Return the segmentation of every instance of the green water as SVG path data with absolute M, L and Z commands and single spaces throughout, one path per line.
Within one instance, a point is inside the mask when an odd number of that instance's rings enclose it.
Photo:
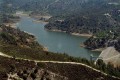
M 22 30 L 26 31 L 35 35 L 37 39 L 38 42 L 44 46 L 48 48 L 49 51 L 54 52 L 62 53 L 66 53 L 72 56 L 78 57 L 82 57 L 85 58 L 90 59 L 90 55 L 92 54 L 97 57 L 99 56 L 99 52 L 93 52 L 82 47 L 80 47 L 80 44 L 84 42 L 87 38 L 83 37 L 74 36 L 72 35 L 60 32 L 54 32 L 46 31 L 44 28 L 45 23 L 39 23 L 33 22 L 33 20 L 34 19 L 23 16 L 21 16 L 21 20 L 18 24 L 17 27 L 18 27 Z

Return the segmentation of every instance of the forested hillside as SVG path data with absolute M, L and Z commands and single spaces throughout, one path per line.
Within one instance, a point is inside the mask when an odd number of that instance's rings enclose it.
M 8 4 L 11 4 L 12 5 L 12 9 L 15 10 L 29 11 L 34 11 L 32 12 L 37 11 L 45 11 L 45 8 L 53 2 L 56 0 L 19 0 L 21 1 L 17 0 L 5 0 L 4 2 Z
M 79 14 L 87 12 L 89 12 L 89 14 L 91 14 L 90 12 L 94 13 L 93 12 L 93 11 L 95 12 L 99 11 L 100 13 L 103 12 L 112 10 L 112 9 L 114 5 L 114 9 L 117 8 L 115 9 L 119 8 L 115 6 L 120 6 L 118 5 L 120 1 L 118 0 L 98 0 L 100 1 L 96 0 L 20 0 L 22 1 L 14 0 L 4 0 L 4 2 L 7 1 L 5 2 L 12 5 L 13 9 L 18 10 L 33 11 L 47 11 L 49 14 L 54 15 L 64 15 L 68 14 L 66 15 L 74 14 L 78 13 Z
M 39 44 L 34 36 L 34 35 L 28 33 L 20 30 L 19 28 L 8 26 L 1 24 L 0 27 L 0 52 L 2 56 L 7 55 L 7 57 L 0 57 L 1 61 L 0 62 L 1 63 L 0 68 L 0 78 L 3 79 L 9 78 L 19 80 L 17 79 L 22 79 L 26 80 L 28 77 L 28 80 L 43 79 L 49 80 L 49 79 L 53 80 L 48 76 L 54 76 L 54 77 L 58 76 L 58 78 L 55 78 L 56 80 L 65 78 L 69 80 L 74 80 L 72 79 L 81 80 L 94 80 L 92 79 L 101 80 L 118 80 L 118 79 L 111 76 L 112 75 L 119 77 L 120 77 L 120 70 L 118 67 L 114 68 L 111 64 L 105 65 L 105 64 L 102 60 L 98 60 L 95 67 L 94 63 L 82 58 L 78 58 L 70 56 L 66 54 L 62 54 L 46 51 L 45 52 L 44 47 Z M 120 10 L 120 4 L 119 6 L 120 1 L 118 0 L 3 0 L 3 2 L 0 6 L 1 23 L 15 23 L 13 22 L 17 20 L 10 20 L 13 19 L 21 19 L 13 14 L 17 11 L 30 12 L 30 16 L 32 13 L 36 14 L 40 14 L 42 13 L 51 15 L 53 17 L 48 20 L 49 22 L 45 27 L 46 29 L 51 30 L 59 30 L 64 31 L 68 33 L 77 33 L 81 34 L 83 33 L 88 34 L 92 34 L 93 36 L 87 40 L 84 44 L 86 48 L 93 49 L 102 48 L 108 46 L 114 46 L 119 52 L 120 50 L 120 22 L 120 16 L 119 18 Z M 36 61 L 48 61 L 48 63 L 46 62 L 39 63 Z M 100 71 L 104 72 L 108 74 L 109 75 L 103 75 Z M 52 61 L 57 61 L 54 63 L 49 62 Z M 51 75 L 51 70 L 54 74 Z M 12 57 L 13 58 L 8 58 L 8 56 Z M 56 62 L 60 62 L 60 64 L 56 63 Z M 65 62 L 68 64 L 63 64 Z M 77 63 L 75 64 L 70 64 L 72 63 Z M 95 70 L 97 69 L 101 71 Z M 80 63 L 81 65 L 78 64 Z
M 33 13 L 30 15 L 37 14 L 41 14 L 41 13 L 45 14 L 49 14 L 53 16 L 53 17 L 49 19 L 49 23 L 45 26 L 46 29 L 51 30 L 59 30 L 64 31 L 68 33 L 90 34 L 95 36 L 98 38 L 91 37 L 93 38 L 88 39 L 84 44 L 85 44 L 87 48 L 94 49 L 103 47 L 108 46 L 108 43 L 111 42 L 118 41 L 119 36 L 120 18 L 120 1 L 118 0 L 20 0 L 22 1 L 14 0 L 4 0 L 4 4 L 5 3 L 3 6 L 7 5 L 9 6 L 9 10 L 5 9 L 7 13 L 9 11 L 14 12 L 15 10 L 30 11 Z M 111 34 L 112 34 L 112 36 L 108 36 Z M 115 45 L 112 43 L 111 43 L 111 44 Z M 101 44 L 102 43 L 104 44 Z
M 6 9 L 7 12 L 11 10 L 13 13 L 15 10 L 30 11 L 36 14 L 46 13 L 52 15 L 53 17 L 49 19 L 49 23 L 45 26 L 46 29 L 51 30 L 59 30 L 64 31 L 68 33 L 90 34 L 97 37 L 98 38 L 93 37 L 87 40 L 84 44 L 85 44 L 87 48 L 94 49 L 103 47 L 108 46 L 108 43 L 111 42 L 118 41 L 119 36 L 120 18 L 120 1 L 118 0 L 43 0 L 20 0 L 22 1 L 14 0 L 4 0 L 4 3 L 9 6 L 9 10 Z M 108 36 L 111 34 L 112 34 L 112 36 Z M 111 44 L 115 45 L 112 43 L 111 43 Z M 3 6 L 5 6 L 4 4 Z M 104 44 L 101 44 L 102 43 Z
M 120 24 L 119 22 L 120 22 L 120 16 L 119 15 L 120 13 L 119 9 L 120 9 L 119 1 L 116 0 L 116 1 L 110 1 L 110 0 L 100 0 L 99 2 L 98 0 L 89 0 L 89 1 L 84 0 L 84 3 L 81 3 L 81 5 L 79 4 L 79 2 L 76 1 L 73 1 L 76 2 L 76 4 L 79 8 L 78 10 L 77 7 L 75 8 L 74 7 L 68 7 L 69 9 L 72 10 L 72 9 L 69 8 L 73 8 L 73 12 L 71 11 L 69 12 L 69 11 L 67 11 L 68 9 L 64 11 L 62 11 L 58 9 L 60 12 L 64 12 L 66 15 L 68 12 L 70 15 L 67 15 L 67 18 L 65 18 L 65 20 L 63 20 L 62 22 L 58 20 L 58 21 L 55 20 L 54 22 L 53 21 L 47 25 L 46 28 L 51 29 L 53 28 L 53 29 L 56 28 L 56 29 L 64 30 L 67 31 L 67 30 L 72 32 L 82 33 L 82 32 L 87 32 L 88 33 L 88 32 L 95 33 L 95 30 L 96 32 L 101 30 L 106 30 L 107 29 L 107 30 L 113 28 L 113 27 L 118 27 Z M 74 6 L 74 3 L 71 3 Z M 72 13 L 70 14 L 70 12 L 72 12 Z M 115 3 L 117 3 L 116 5 Z M 80 7 L 82 7 L 80 8 Z M 81 1 L 81 0 L 80 0 Z M 57 8 L 57 7 L 56 7 Z M 54 8 L 53 8 L 54 9 Z M 64 9 L 65 9 L 65 8 Z M 76 10 L 77 9 L 77 10 Z M 52 11 L 52 10 L 51 10 Z M 75 10 L 76 10 L 76 11 Z M 56 11 L 57 12 L 57 11 Z
M 78 10 L 75 9 L 77 8 L 73 9 L 77 11 L 72 11 L 75 13 L 65 16 L 65 17 L 60 19 L 53 17 L 49 23 L 45 26 L 46 29 L 51 30 L 59 30 L 64 31 L 68 33 L 74 33 L 85 34 L 89 34 L 94 35 L 84 43 L 86 47 L 86 48 L 93 49 L 102 48 L 110 46 L 115 46 L 118 51 L 119 44 L 118 46 L 120 35 L 119 31 L 120 27 L 120 1 L 118 0 L 88 0 L 84 0 L 84 2 L 80 5 Z M 72 10 L 71 8 L 70 10 Z M 56 17 L 58 17 L 57 15 Z

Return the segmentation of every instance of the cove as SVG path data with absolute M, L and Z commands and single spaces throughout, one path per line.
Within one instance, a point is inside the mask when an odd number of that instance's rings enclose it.
M 80 44 L 84 42 L 87 38 L 85 37 L 76 36 L 60 32 L 55 32 L 47 31 L 44 29 L 45 23 L 40 22 L 42 23 L 33 22 L 34 19 L 29 17 L 23 16 L 21 16 L 21 19 L 17 25 L 17 28 L 18 26 L 21 30 L 26 31 L 33 34 L 37 39 L 38 42 L 45 47 L 49 48 L 48 49 L 48 51 L 53 52 L 63 53 L 67 53 L 68 55 L 76 57 L 80 57 L 85 58 L 89 60 L 90 58 L 91 53 L 94 56 L 98 57 L 100 53 L 101 52 L 93 52 L 82 47 L 80 47 Z

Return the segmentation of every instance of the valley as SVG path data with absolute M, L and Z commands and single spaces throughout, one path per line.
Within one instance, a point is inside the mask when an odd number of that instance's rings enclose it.
M 0 0 L 0 60 L 1 58 L 0 65 L 0 78 L 3 80 L 120 80 L 120 67 L 119 63 L 120 45 L 120 2 L 119 0 L 20 0 L 22 1 L 16 0 Z

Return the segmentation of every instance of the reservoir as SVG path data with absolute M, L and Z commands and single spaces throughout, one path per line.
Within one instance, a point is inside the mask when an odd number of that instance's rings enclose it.
M 35 19 L 31 18 L 30 18 L 26 16 L 21 16 L 21 19 L 17 25 L 17 28 L 18 26 L 21 30 L 26 31 L 30 33 L 34 34 L 37 39 L 38 42 L 45 47 L 49 48 L 48 49 L 48 51 L 53 52 L 62 53 L 66 53 L 71 56 L 78 57 L 87 58 L 85 59 L 90 59 L 90 55 L 92 54 L 94 56 L 98 57 L 100 53 L 101 52 L 93 52 L 82 47 L 80 47 L 80 44 L 84 42 L 87 38 L 85 37 L 75 36 L 68 34 L 60 32 L 55 32 L 47 31 L 44 29 L 45 23 L 39 22 L 39 23 L 32 21 Z

